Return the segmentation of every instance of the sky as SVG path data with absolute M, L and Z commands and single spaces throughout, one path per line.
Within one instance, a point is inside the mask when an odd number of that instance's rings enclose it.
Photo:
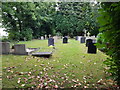
M 2 30 L 6 29 L 1 27 L 0 28 L 0 36 L 8 36 L 8 33 Z M 0 26 L 2 26 L 2 23 L 0 23 Z
M 7 32 L 3 31 L 5 28 L 0 28 L 0 36 L 8 36 Z

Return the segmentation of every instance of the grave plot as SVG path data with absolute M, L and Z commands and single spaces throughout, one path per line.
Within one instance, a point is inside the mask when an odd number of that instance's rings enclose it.
M 14 50 L 13 54 L 18 55 L 28 55 L 33 54 L 31 53 L 36 51 L 40 49 L 38 48 L 26 48 L 26 45 L 24 44 L 17 44 L 15 45 L 14 46 Z
M 33 53 L 32 56 L 43 57 L 47 57 L 48 59 L 51 55 L 52 57 L 52 52 L 35 52 L 37 53 Z

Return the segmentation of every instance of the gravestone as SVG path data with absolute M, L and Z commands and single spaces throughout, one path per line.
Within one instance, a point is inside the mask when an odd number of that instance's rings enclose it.
M 47 35 L 45 35 L 45 39 L 47 39 Z
M 63 43 L 68 43 L 68 39 L 65 35 L 65 37 L 63 37 Z
M 86 39 L 83 35 L 83 38 L 82 36 L 80 42 L 83 43 L 85 43 L 85 39 Z
M 14 45 L 14 54 L 19 55 L 27 55 L 25 44 L 18 44 Z
M 0 53 L 1 54 L 9 54 L 10 52 L 10 43 L 8 42 L 0 42 L 0 47 L 1 45 L 2 49 Z
M 58 40 L 58 36 L 54 36 L 53 39 L 54 37 L 54 42 L 57 42 Z
M 41 36 L 41 40 L 44 40 L 44 38 L 45 37 Z
M 75 40 L 78 40 L 78 36 L 77 37 L 76 35 Z
M 89 45 L 90 42 L 91 44 L 93 40 L 91 39 L 87 39 L 86 42 L 86 47 L 90 46 Z
M 54 46 L 54 41 L 53 37 L 50 37 L 48 40 L 48 46 L 52 46 L 50 45 Z
M 96 54 L 97 49 L 95 45 L 94 44 L 96 43 L 89 43 L 88 48 L 87 54 L 88 53 L 92 53 Z
M 43 57 L 47 57 L 48 59 L 51 55 L 52 57 L 52 52 L 35 52 L 37 53 L 33 53 L 32 56 Z

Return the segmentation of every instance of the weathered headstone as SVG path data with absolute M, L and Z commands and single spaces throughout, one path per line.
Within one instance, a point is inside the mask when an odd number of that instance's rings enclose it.
M 76 40 L 80 41 L 82 36 L 78 36 L 78 39 Z
M 77 37 L 76 35 L 75 40 L 78 40 L 78 36 Z
M 50 37 L 48 40 L 48 46 L 54 46 L 54 41 L 53 37 Z
M 63 43 L 68 43 L 68 39 L 65 35 L 65 37 L 63 37 Z
M 83 38 L 82 36 L 80 42 L 83 43 L 85 43 L 85 39 L 86 39 L 83 35 Z
M 1 54 L 9 54 L 10 52 L 10 43 L 8 42 L 0 42 L 0 47 L 1 45 L 2 49 L 0 53 Z
M 86 42 L 86 47 L 90 46 L 89 45 L 90 42 L 91 44 L 93 40 L 91 39 L 87 39 Z
M 54 37 L 54 42 L 57 42 L 58 40 L 58 36 L 54 36 L 53 39 Z
M 44 38 L 45 37 L 41 36 L 41 40 L 44 40 Z
M 14 54 L 19 55 L 27 55 L 25 44 L 18 44 L 14 45 Z
M 45 35 L 45 39 L 47 39 L 47 35 Z
M 88 51 L 86 52 L 91 53 L 92 53 L 96 54 L 97 50 L 96 46 L 94 44 L 96 43 L 89 43 L 88 47 Z

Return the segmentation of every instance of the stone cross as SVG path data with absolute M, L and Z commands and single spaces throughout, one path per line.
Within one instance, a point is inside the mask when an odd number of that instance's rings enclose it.
M 90 35 L 89 31 L 87 34 L 88 38 Z

